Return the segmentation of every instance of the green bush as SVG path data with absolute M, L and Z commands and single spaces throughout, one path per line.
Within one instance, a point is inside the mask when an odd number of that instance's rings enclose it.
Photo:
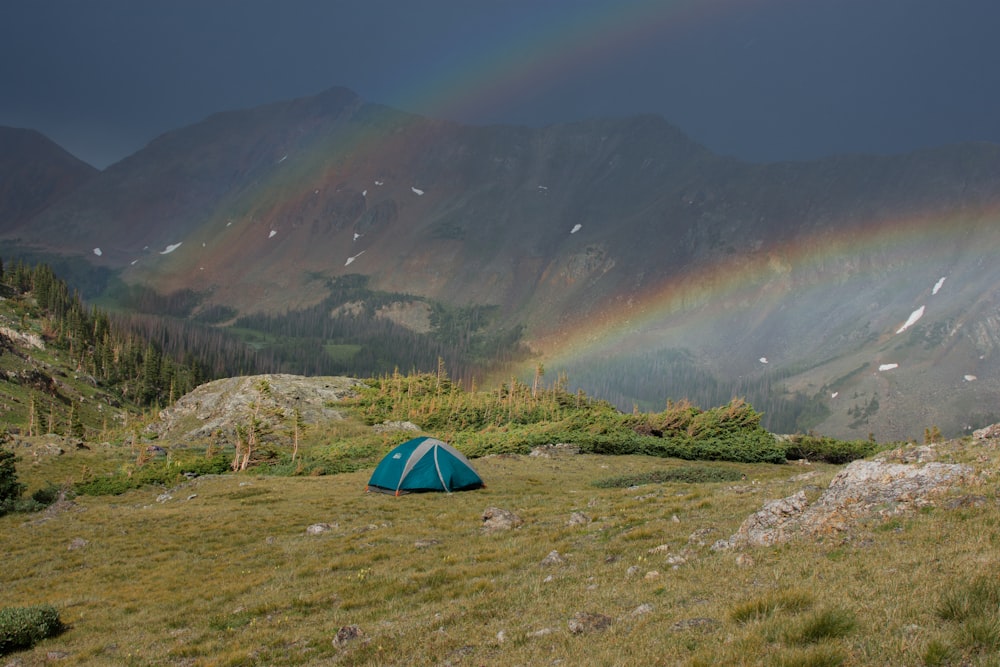
M 828 437 L 809 435 L 794 435 L 784 442 L 786 459 L 806 459 L 812 461 L 823 461 L 835 464 L 842 464 L 867 457 L 879 451 L 881 447 L 875 442 L 868 440 L 840 440 Z
M 60 498 L 61 488 L 55 485 L 50 482 L 44 487 L 38 489 L 32 493 L 31 498 L 33 501 L 44 507 L 48 507 L 54 503 Z
M 654 456 L 678 458 L 686 460 L 715 461 L 727 461 L 747 463 L 782 463 L 786 461 L 785 451 L 770 434 L 763 432 L 751 433 L 738 437 L 700 439 L 689 437 L 664 438 L 660 439 L 648 438 L 644 440 L 645 445 L 641 453 Z
M 76 483 L 74 488 L 77 494 L 90 496 L 120 495 L 143 485 L 122 473 L 115 473 L 104 476 L 92 478 Z
M 84 480 L 75 484 L 74 491 L 81 495 L 99 496 L 104 495 L 120 495 L 132 490 L 151 485 L 170 486 L 181 481 L 185 473 L 206 474 L 222 474 L 230 471 L 230 457 L 221 453 L 211 457 L 193 457 L 183 460 L 163 460 L 147 463 L 132 470 L 122 470 L 109 474 Z
M 58 613 L 55 608 L 49 605 L 26 607 L 10 607 L 0 608 L 0 655 L 30 648 L 39 641 L 46 638 L 55 636 L 62 632 L 66 627 L 59 618 Z
M 736 481 L 741 479 L 743 475 L 740 471 L 731 469 L 707 466 L 683 466 L 675 468 L 662 470 L 656 470 L 645 473 L 607 478 L 593 482 L 593 486 L 600 488 L 626 488 L 643 484 L 664 483 L 698 483 Z

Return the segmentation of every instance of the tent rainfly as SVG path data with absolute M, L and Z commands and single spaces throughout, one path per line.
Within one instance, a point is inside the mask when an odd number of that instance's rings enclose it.
M 401 444 L 389 452 L 377 466 L 368 484 L 367 490 L 399 495 L 414 492 L 441 491 L 448 492 L 477 489 L 485 486 L 467 458 L 453 447 L 440 440 L 429 437 L 417 437 Z

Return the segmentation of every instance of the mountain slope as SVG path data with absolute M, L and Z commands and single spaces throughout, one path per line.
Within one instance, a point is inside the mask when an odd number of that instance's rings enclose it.
M 364 102 L 348 90 L 335 89 L 314 97 L 215 115 L 198 124 L 166 134 L 17 229 L 17 235 L 49 250 L 83 256 L 163 292 L 192 289 L 209 305 L 276 313 L 321 302 L 331 279 L 354 273 L 367 275 L 373 289 L 417 294 L 456 305 L 499 305 L 501 325 L 526 325 L 525 339 L 550 371 L 568 371 L 573 381 L 628 408 L 633 402 L 656 407 L 668 397 L 694 396 L 711 405 L 742 393 L 774 415 L 787 411 L 809 419 L 782 423 L 826 429 L 843 436 L 915 437 L 932 422 L 953 431 L 990 422 L 982 403 L 1000 396 L 995 364 L 1000 327 L 996 298 L 1000 277 L 991 260 L 1000 243 L 1000 147 L 966 144 L 899 156 L 842 156 L 808 163 L 750 164 L 712 154 L 657 116 L 598 120 L 542 128 L 470 127 L 418 117 Z M 923 308 L 920 318 L 901 330 L 910 315 Z
M 98 170 L 77 159 L 35 130 L 4 127 L 0 127 L 0 230 L 5 231 L 14 229 L 27 222 L 51 204 L 90 181 L 98 174 Z

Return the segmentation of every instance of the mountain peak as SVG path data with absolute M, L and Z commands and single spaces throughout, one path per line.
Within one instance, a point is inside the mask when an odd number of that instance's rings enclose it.
M 31 129 L 0 126 L 0 231 L 6 231 L 26 222 L 56 201 L 77 189 L 97 176 L 98 170 L 75 157 L 38 131 Z

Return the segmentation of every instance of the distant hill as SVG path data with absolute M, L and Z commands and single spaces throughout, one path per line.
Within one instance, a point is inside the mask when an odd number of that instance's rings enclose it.
M 533 353 L 526 374 L 538 364 L 625 408 L 660 408 L 667 399 L 689 397 L 706 406 L 722 403 L 733 395 L 745 396 L 782 430 L 816 429 L 843 437 L 916 438 L 931 424 L 954 434 L 1000 420 L 1000 319 L 1000 270 L 993 258 L 1000 245 L 1000 146 L 972 143 L 896 156 L 847 155 L 803 163 L 751 164 L 711 153 L 658 116 L 604 119 L 535 128 L 502 126 L 472 127 L 425 118 L 365 102 L 347 89 L 334 88 L 319 95 L 211 116 L 200 123 L 167 133 L 21 223 L 3 226 L 4 236 L 34 250 L 80 257 L 164 294 L 187 289 L 200 300 L 191 313 L 281 314 L 322 303 L 343 280 L 362 275 L 373 292 L 410 295 L 455 307 L 491 306 L 491 327 L 517 333 Z M 404 325 L 434 328 L 441 318 L 401 302 L 373 304 Z
M 0 230 L 6 232 L 28 222 L 47 207 L 91 180 L 98 174 L 98 170 L 76 158 L 35 130 L 0 126 Z

